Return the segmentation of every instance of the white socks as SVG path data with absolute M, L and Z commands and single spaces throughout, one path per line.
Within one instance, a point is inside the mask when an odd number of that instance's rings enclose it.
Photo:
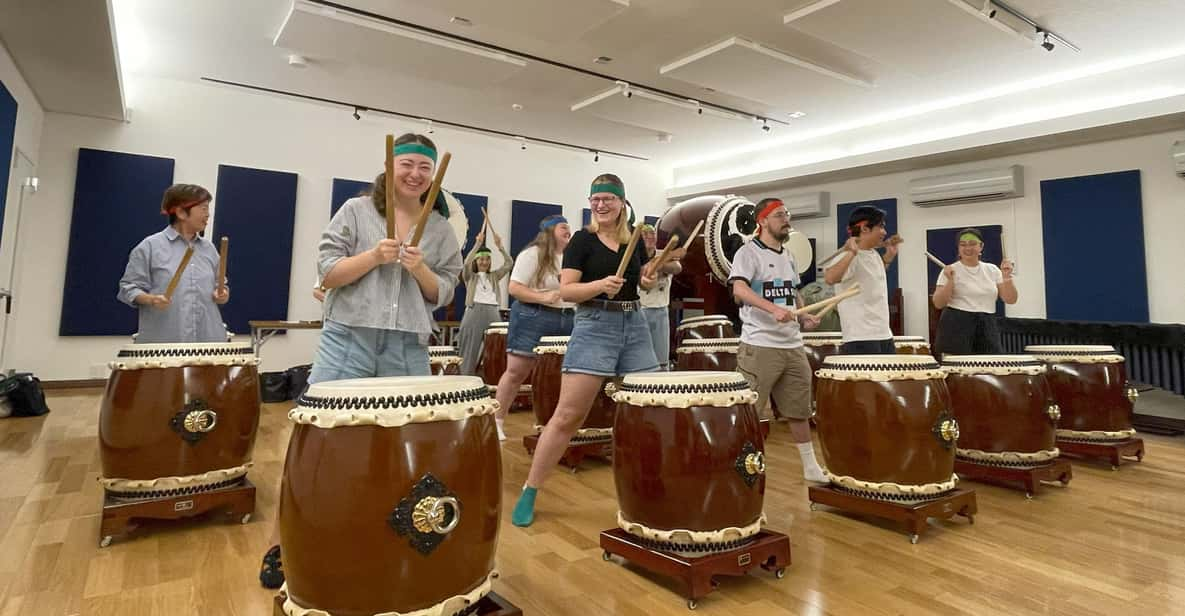
M 504 431 L 504 420 L 502 419 L 495 418 L 496 425 L 498 436 L 499 441 L 506 441 L 507 437 Z
M 796 443 L 799 452 L 803 468 L 803 475 L 805 480 L 817 483 L 828 483 L 828 480 L 823 470 L 817 461 L 813 450 L 812 443 Z

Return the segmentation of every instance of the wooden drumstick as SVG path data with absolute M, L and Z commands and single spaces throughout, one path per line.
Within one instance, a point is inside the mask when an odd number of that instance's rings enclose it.
M 701 219 L 687 236 L 687 241 L 685 244 L 685 248 L 689 248 L 694 241 L 698 236 L 698 234 L 704 223 L 704 219 Z
M 898 234 L 894 234 L 881 243 L 880 247 L 887 247 L 887 246 L 899 244 L 904 242 L 903 238 Z
M 1006 238 L 1005 234 L 1002 230 L 1000 235 L 1001 247 L 1001 264 L 1005 261 L 1009 261 L 1007 254 L 1006 242 Z
M 226 288 L 226 281 L 227 261 L 229 238 L 223 235 L 220 242 L 220 247 L 218 277 L 216 285 L 216 290 L 221 291 Z
M 428 192 L 427 197 L 419 216 L 413 237 L 409 245 L 413 247 L 417 246 L 424 232 L 427 220 L 434 206 L 437 197 L 440 191 L 445 173 L 451 160 L 451 153 L 445 152 L 437 168 L 434 180 Z
M 656 276 L 659 270 L 669 258 L 670 253 L 677 247 L 680 240 L 679 236 L 677 234 L 672 236 L 666 245 L 663 249 L 652 262 L 653 272 Z
M 925 254 L 928 259 L 933 263 L 944 270 L 948 266 L 939 259 L 927 251 L 926 250 Z
M 636 225 L 627 245 L 625 253 L 619 264 L 616 274 L 617 278 L 623 276 L 635 250 L 642 229 L 641 225 Z
M 385 187 L 385 201 L 384 205 L 385 211 L 388 239 L 395 239 L 396 231 L 394 200 L 394 184 L 393 161 L 394 135 L 386 134 L 385 169 L 384 177 Z
M 821 267 L 847 251 L 846 246 L 836 251 L 826 258 L 822 260 L 817 262 L 817 266 Z
M 821 312 L 816 314 L 816 317 L 821 319 L 837 308 L 840 302 L 835 302 L 829 306 Z
M 813 312 L 830 306 L 838 303 L 844 300 L 859 294 L 860 290 L 858 286 L 854 287 L 836 295 L 831 298 L 826 299 L 795 310 L 796 313 L 807 312 Z
M 174 292 L 180 281 L 182 275 L 189 263 L 194 252 L 192 246 L 186 250 L 180 263 L 169 283 L 165 292 L 165 297 L 171 300 Z

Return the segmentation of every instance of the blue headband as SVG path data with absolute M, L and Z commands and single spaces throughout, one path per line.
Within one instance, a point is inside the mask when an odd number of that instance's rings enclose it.
M 548 220 L 541 222 L 540 226 L 540 230 L 546 230 L 556 225 L 561 223 L 566 224 L 568 223 L 567 219 L 561 216 Z

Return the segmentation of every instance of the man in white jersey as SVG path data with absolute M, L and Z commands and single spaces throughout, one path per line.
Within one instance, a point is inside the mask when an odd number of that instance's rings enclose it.
M 771 396 L 780 413 L 789 418 L 791 434 L 798 448 L 803 466 L 803 477 L 809 481 L 824 483 L 828 480 L 814 455 L 808 421 L 810 415 L 811 369 L 804 350 L 800 328 L 815 329 L 820 319 L 807 313 L 796 314 L 794 308 L 801 306 L 801 299 L 795 289 L 800 282 L 793 256 L 783 246 L 790 233 L 790 214 L 779 199 L 764 199 L 757 204 L 758 235 L 734 254 L 729 281 L 734 298 L 741 306 L 742 333 L 738 354 L 738 369 L 759 394 L 758 407 L 763 416 L 768 414 L 767 407 Z
M 859 284 L 860 294 L 842 301 L 838 304 L 843 338 L 841 354 L 893 354 L 895 350 L 889 320 L 887 279 L 885 272 L 897 254 L 899 239 L 885 243 L 885 212 L 873 206 L 860 206 L 853 211 L 848 222 L 849 240 L 845 243 L 843 255 L 825 270 L 824 279 L 829 284 L 833 284 L 837 295 Z M 875 248 L 885 244 L 885 251 L 883 257 Z

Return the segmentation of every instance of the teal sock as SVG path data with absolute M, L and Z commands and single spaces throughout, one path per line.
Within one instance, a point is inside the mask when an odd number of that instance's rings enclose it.
M 532 524 L 534 517 L 534 511 L 537 489 L 533 487 L 525 487 L 520 496 L 516 504 L 512 514 L 512 524 L 521 527 L 526 527 Z

